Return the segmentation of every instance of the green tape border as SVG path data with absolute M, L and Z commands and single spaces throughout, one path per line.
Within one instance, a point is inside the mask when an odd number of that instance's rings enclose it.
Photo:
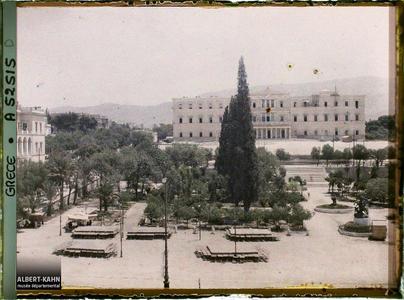
M 3 241 L 2 239 L 3 261 L 3 282 L 2 280 L 3 293 L 2 298 L 7 299 L 16 299 L 16 232 L 16 166 L 17 162 L 16 149 L 17 138 L 16 135 L 16 108 L 17 104 L 16 91 L 16 5 L 15 1 L 6 1 L 2 3 L 2 66 L 3 70 L 2 91 L 2 123 L 3 168 L 3 178 L 2 187 L 3 201 L 2 209 Z
M 0 179 L 1 192 L 0 201 L 0 222 L 2 234 L 0 238 L 0 255 L 2 262 L 0 269 L 0 299 L 16 299 L 15 279 L 16 269 L 16 193 L 11 196 L 6 195 L 7 183 L 7 158 L 16 158 L 16 121 L 5 120 L 6 114 L 16 114 L 16 105 L 6 105 L 6 89 L 11 87 L 6 81 L 7 70 L 13 69 L 16 73 L 16 66 L 10 69 L 6 64 L 6 59 L 16 61 L 16 2 L 4 0 L 0 2 L 0 23 L 2 27 L 0 31 L 0 39 L 2 43 L 0 54 L 2 58 L 2 73 L 3 78 L 0 82 L 2 92 L 1 96 L 0 113 L 3 117 L 0 122 L 0 133 L 3 137 L 0 141 L 0 159 L 3 169 L 3 175 Z M 223 0 L 217 0 L 212 2 L 204 1 L 199 1 L 200 7 L 207 6 L 221 6 L 225 7 L 238 6 L 269 5 L 292 6 L 296 7 L 313 5 L 344 6 L 396 6 L 398 18 L 404 18 L 404 2 L 391 0 L 376 2 L 370 2 L 349 0 L 323 1 L 314 2 L 310 1 L 296 1 L 292 4 L 286 0 L 257 3 L 256 1 L 248 2 L 231 3 Z M 102 2 L 95 0 L 72 1 L 67 4 L 63 1 L 41 0 L 36 5 L 43 6 L 77 6 L 85 4 L 84 6 L 99 5 L 106 6 L 116 4 L 116 6 L 148 6 L 153 1 L 143 0 L 134 0 L 111 1 Z M 399 87 L 396 92 L 396 102 L 402 117 L 404 86 L 403 77 L 404 72 L 403 65 L 404 57 L 402 53 L 404 35 L 395 34 L 397 44 L 397 71 Z M 94 290 L 77 290 L 65 293 L 76 296 L 82 294 L 95 295 Z M 404 274 L 400 275 L 399 280 L 401 284 L 399 289 L 404 297 Z M 156 295 L 157 289 L 151 292 L 147 288 L 138 295 Z M 196 6 L 192 4 L 184 4 L 180 2 L 175 2 L 177 7 L 186 6 Z M 32 1 L 20 2 L 20 6 L 34 5 Z M 403 30 L 403 22 L 397 22 L 398 29 Z M 137 291 L 126 291 L 125 295 L 134 295 Z M 4 44 L 9 40 L 13 42 L 12 46 Z M 8 142 L 10 137 L 14 139 L 13 143 Z M 404 230 L 404 223 L 401 223 L 401 230 Z M 219 289 L 218 293 L 228 294 Z M 403 121 L 397 116 L 397 122 Z M 398 150 L 402 150 L 400 142 Z M 179 295 L 185 291 L 177 291 Z M 156 4 L 151 6 L 165 6 Z M 102 289 L 97 292 L 103 294 Z M 191 295 L 188 290 L 185 294 Z M 404 253 L 403 247 L 400 254 Z M 403 140 L 401 135 L 399 142 Z M 120 294 L 116 290 L 114 294 Z M 15 82 L 12 87 L 16 88 Z

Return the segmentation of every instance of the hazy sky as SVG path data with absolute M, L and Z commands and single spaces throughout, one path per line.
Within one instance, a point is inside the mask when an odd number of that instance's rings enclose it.
M 186 8 L 95 8 L 19 8 L 17 29 L 18 39 L 18 100 L 25 106 L 39 105 L 47 107 L 66 105 L 82 106 L 110 102 L 124 104 L 154 104 L 169 101 L 174 97 L 193 96 L 202 93 L 236 87 L 237 66 L 240 55 L 244 56 L 249 84 L 254 85 L 316 81 L 365 76 L 388 77 L 389 27 L 389 8 L 372 7 L 342 8 L 329 7 L 301 8 L 222 8 L 218 9 Z M 319 69 L 318 75 L 313 74 L 313 69 Z

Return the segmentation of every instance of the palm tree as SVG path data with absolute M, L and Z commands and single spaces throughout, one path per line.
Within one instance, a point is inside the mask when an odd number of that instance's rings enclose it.
M 53 151 L 48 161 L 49 177 L 57 184 L 59 188 L 60 204 L 59 208 L 64 210 L 64 187 L 65 183 L 69 180 L 73 170 L 71 154 L 65 151 Z
M 47 216 L 51 216 L 53 212 L 53 201 L 57 191 L 57 189 L 53 182 L 52 182 L 48 180 L 44 183 L 43 187 L 43 191 L 46 198 L 48 202 L 47 209 Z

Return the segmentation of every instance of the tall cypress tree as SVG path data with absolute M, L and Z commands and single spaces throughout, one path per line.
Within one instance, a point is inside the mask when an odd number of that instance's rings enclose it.
M 257 199 L 257 187 L 258 167 L 255 143 L 255 136 L 252 123 L 249 94 L 249 90 L 247 82 L 247 75 L 245 69 L 243 58 L 241 57 L 239 62 L 237 95 L 233 96 L 228 107 L 226 107 L 222 122 L 221 133 L 219 141 L 219 148 L 216 166 L 219 173 L 227 177 L 230 196 L 237 207 L 243 201 L 245 211 L 249 210 L 251 203 Z

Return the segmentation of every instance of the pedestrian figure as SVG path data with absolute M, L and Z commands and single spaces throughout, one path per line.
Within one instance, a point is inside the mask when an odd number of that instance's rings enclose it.
M 308 198 L 310 198 L 310 192 L 308 192 Z
M 211 230 L 211 234 L 215 234 L 215 228 L 212 224 Z

